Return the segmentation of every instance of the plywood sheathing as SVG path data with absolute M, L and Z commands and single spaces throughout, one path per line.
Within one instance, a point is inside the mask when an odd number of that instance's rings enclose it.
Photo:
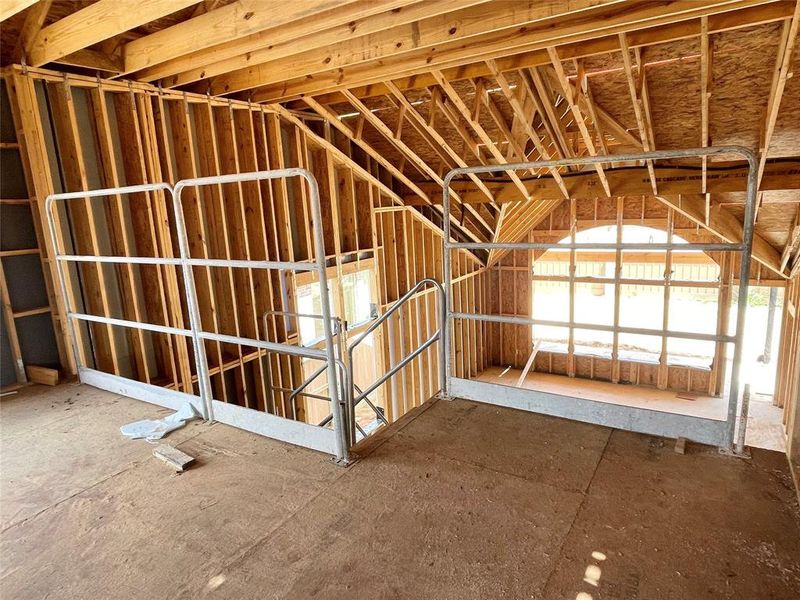
M 758 150 L 766 111 L 767 99 L 783 24 L 771 23 L 711 35 L 711 73 L 709 107 L 709 132 L 712 145 L 738 144 Z M 646 72 L 656 150 L 678 149 L 701 144 L 700 61 L 700 41 L 698 37 L 645 47 L 642 51 Z M 588 74 L 595 102 L 636 137 L 638 133 L 620 51 L 586 57 L 582 64 Z M 778 123 L 769 148 L 770 159 L 800 155 L 800 82 L 794 76 L 787 83 L 781 104 Z M 757 230 L 767 241 L 780 250 L 787 241 L 789 228 L 795 213 L 783 204 L 797 201 L 797 193 L 782 191 L 764 192 Z M 441 157 L 410 127 L 403 125 L 403 140 L 434 168 L 442 168 Z M 458 152 L 463 148 L 461 137 L 438 110 L 436 127 Z M 741 219 L 744 211 L 734 205 L 744 203 L 744 193 L 712 195 L 712 204 L 722 203 Z M 376 114 L 393 128 L 397 125 L 398 111 L 387 102 L 376 98 L 369 106 L 382 109 Z M 495 140 L 502 142 L 505 138 L 484 106 L 480 112 L 479 122 Z M 473 81 L 454 81 L 453 86 L 468 106 L 474 106 L 475 88 Z M 494 93 L 491 97 L 508 125 L 513 123 L 513 112 L 502 94 Z M 378 151 L 397 156 L 394 149 L 378 132 L 371 132 L 367 139 Z M 410 98 L 424 100 L 419 108 L 425 115 L 430 108 L 426 89 L 406 92 Z M 404 160 L 405 174 L 419 182 L 425 179 L 413 165 Z M 565 118 L 567 133 L 573 143 L 577 131 L 574 123 Z M 469 165 L 478 164 L 473 154 L 468 151 L 461 153 Z M 575 74 L 574 64 L 570 61 L 562 63 L 568 76 Z M 518 72 L 508 72 L 509 82 L 518 83 Z M 483 79 L 489 89 L 497 86 L 491 77 Z M 698 166 L 700 159 L 688 159 L 682 162 Z M 734 156 L 720 156 L 714 160 L 738 159 Z M 800 47 L 794 49 L 796 65 Z M 578 144 L 579 152 L 586 151 Z M 549 99 L 555 103 L 557 95 Z
M 800 44 L 795 44 L 792 61 L 794 74 L 786 83 L 775 128 L 770 145 L 768 157 L 772 158 L 796 156 L 800 150 Z
M 464 144 L 463 138 L 451 125 L 447 118 L 438 106 L 436 107 L 435 128 L 455 151 L 459 153 L 471 167 L 481 164 L 470 150 L 463 148 Z M 431 147 L 419 134 L 410 122 L 404 122 L 402 128 L 402 139 L 424 160 L 436 170 L 441 162 L 441 155 Z M 365 104 L 394 131 L 396 131 L 400 111 L 385 97 L 366 99 Z M 365 139 L 376 151 L 387 156 L 396 156 L 397 152 L 392 144 L 373 128 L 365 126 Z M 494 140 L 502 141 L 506 139 L 484 105 L 480 111 L 478 122 Z M 471 110 L 475 104 L 475 86 L 469 81 L 457 81 L 452 84 L 458 94 Z M 423 102 L 415 107 L 428 119 L 432 107 L 431 98 L 427 91 L 418 90 L 413 94 L 406 94 L 410 102 Z M 513 119 L 513 111 L 500 93 L 491 93 L 492 99 L 497 105 L 510 129 Z M 420 181 L 426 180 L 411 163 L 405 165 L 404 172 L 413 179 Z M 334 106 L 339 114 L 351 113 L 353 108 L 345 104 L 338 104 Z M 472 136 L 476 137 L 469 124 L 458 116 L 458 121 Z M 487 79 L 488 87 L 495 87 L 493 80 Z M 505 154 L 507 145 L 503 144 L 499 147 Z M 481 150 L 482 156 L 489 155 L 485 150 Z M 508 77 L 512 82 L 516 83 L 516 78 Z

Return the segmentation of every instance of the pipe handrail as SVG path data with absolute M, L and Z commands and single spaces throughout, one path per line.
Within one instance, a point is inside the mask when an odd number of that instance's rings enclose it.
M 361 401 L 366 401 L 375 413 L 377 418 L 387 425 L 388 422 L 386 418 L 369 399 L 368 395 L 378 388 L 434 343 L 441 338 L 442 327 L 444 326 L 445 294 L 442 284 L 431 278 L 424 278 L 419 281 L 384 312 L 371 322 L 368 328 L 357 337 L 348 347 L 348 363 L 350 371 L 350 406 L 353 416 L 353 423 L 358 427 L 355 421 L 355 408 Z M 353 356 L 356 347 L 415 295 L 418 291 L 427 286 L 433 286 L 437 291 L 439 297 L 440 313 L 440 325 L 430 338 L 391 368 L 363 391 L 355 385 L 352 374 Z M 443 382 L 444 357 L 440 358 L 440 382 Z M 354 394 L 356 389 L 359 395 Z
M 436 341 L 440 338 L 440 330 L 437 330 L 431 337 L 405 357 L 399 362 L 354 399 L 356 404 L 365 398 L 387 380 L 403 368 L 412 360 Z
M 349 356 L 352 356 L 354 347 L 361 343 L 365 338 L 384 322 L 417 292 L 421 288 L 427 285 L 433 285 L 440 293 L 440 298 L 444 298 L 444 291 L 440 283 L 431 278 L 424 278 L 417 283 L 387 310 L 376 318 L 366 330 L 357 338 L 353 341 L 348 349 Z

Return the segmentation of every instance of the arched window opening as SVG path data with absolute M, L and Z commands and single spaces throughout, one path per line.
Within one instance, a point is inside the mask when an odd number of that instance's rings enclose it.
M 548 250 L 535 256 L 533 268 L 532 312 L 534 319 L 573 323 L 571 327 L 537 325 L 533 327 L 533 337 L 544 351 L 567 353 L 571 343 L 574 354 L 612 358 L 616 352 L 618 359 L 658 364 L 663 357 L 667 364 L 710 368 L 715 352 L 715 343 L 685 339 L 668 334 L 678 332 L 716 334 L 718 324 L 720 267 L 708 254 L 697 250 L 636 249 L 632 250 L 594 249 L 571 250 L 566 248 Z M 666 231 L 638 225 L 624 225 L 620 232 L 615 224 L 578 231 L 575 235 L 575 243 L 666 244 L 670 239 Z M 590 328 L 591 326 L 632 328 L 653 330 L 652 334 L 618 332 Z M 689 242 L 673 233 L 671 243 L 681 245 Z M 568 235 L 559 244 L 568 244 L 572 241 Z

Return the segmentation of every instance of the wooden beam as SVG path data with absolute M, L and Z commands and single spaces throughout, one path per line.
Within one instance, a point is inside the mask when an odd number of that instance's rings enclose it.
M 532 350 L 524 367 L 516 383 L 516 387 L 522 387 L 524 383 L 526 377 L 530 371 L 535 361 L 536 355 L 538 354 L 539 348 L 541 344 L 541 340 L 536 340 L 533 345 Z
M 363 35 L 384 30 L 420 17 L 419 7 L 415 4 L 409 5 L 409 0 L 385 0 L 378 2 L 371 0 L 361 0 L 316 14 L 313 19 L 296 21 L 214 45 L 146 68 L 136 73 L 137 79 L 148 81 L 160 80 L 164 87 L 180 86 L 272 60 L 277 60 L 298 52 L 298 48 L 308 50 L 332 45 L 351 38 L 355 34 Z M 449 11 L 458 0 L 436 0 L 426 3 L 430 14 L 436 14 L 430 5 L 437 4 Z
M 620 47 L 622 54 L 629 91 L 644 152 L 649 152 L 654 149 L 648 132 L 649 130 L 645 118 L 644 102 L 636 85 L 633 75 L 629 47 L 625 33 L 619 33 L 619 39 Z M 651 180 L 653 194 L 658 194 L 658 190 L 653 167 L 653 160 L 646 161 Z
M 533 143 L 542 160 L 550 160 L 551 156 L 544 146 L 540 137 L 534 129 L 532 124 L 525 116 L 523 107 L 518 95 L 514 94 L 506 78 L 499 70 L 495 61 L 488 61 L 487 65 L 498 83 L 502 92 L 511 106 L 514 113 L 522 124 L 526 133 Z M 556 168 L 548 169 L 559 188 L 564 195 L 564 198 L 568 198 L 569 194 L 564 185 L 563 179 Z
M 655 166 L 657 184 L 664 195 L 691 194 L 702 194 L 700 169 L 692 166 L 675 167 Z M 715 163 L 707 171 L 707 192 L 712 193 L 726 193 L 737 192 L 743 195 L 746 190 L 748 170 L 746 162 L 737 161 L 729 163 Z M 651 184 L 646 167 L 633 166 L 605 169 L 613 196 L 639 196 L 651 193 Z M 762 185 L 763 190 L 800 190 L 800 160 L 767 162 Z M 592 199 L 604 196 L 593 173 L 575 172 L 561 174 L 570 197 Z M 529 195 L 538 199 L 563 199 L 563 192 L 551 177 L 524 180 Z M 497 204 L 513 202 L 519 200 L 516 186 L 510 182 L 499 182 L 485 181 Z M 473 204 L 486 202 L 484 194 L 475 190 L 471 184 L 453 181 L 452 187 L 461 195 L 464 202 Z M 419 185 L 424 192 L 429 186 L 423 183 Z
M 327 107 L 320 104 L 312 98 L 306 98 L 305 103 L 334 127 L 340 131 L 349 139 L 361 148 L 369 156 L 388 171 L 420 198 L 424 204 L 432 204 L 430 197 L 416 183 L 411 180 L 399 169 L 358 136 L 333 112 Z M 286 109 L 282 109 L 283 116 L 294 115 Z M 294 121 L 302 123 L 295 116 Z M 398 197 L 398 203 L 403 203 Z
M 579 103 L 581 99 L 586 107 L 589 116 L 592 121 L 598 137 L 598 143 L 600 147 L 600 152 L 604 155 L 610 154 L 604 134 L 597 107 L 593 97 L 588 77 L 583 69 L 583 63 L 582 59 L 574 59 L 575 65 L 579 73 L 584 73 L 577 84 Z M 621 139 L 617 141 L 623 143 Z
M 412 119 L 416 121 L 421 128 L 429 134 L 434 141 L 440 145 L 459 167 L 467 167 L 468 165 L 452 148 L 433 126 L 427 122 L 417 110 L 391 81 L 387 81 L 387 86 L 394 97 L 401 105 L 406 107 L 406 112 Z M 476 186 L 486 197 L 489 202 L 493 202 L 494 200 L 492 195 L 482 180 L 473 174 L 470 174 L 470 178 Z M 434 103 L 432 99 L 430 107 L 430 111 L 434 111 Z
M 468 123 L 478 136 L 488 151 L 492 154 L 499 164 L 507 164 L 507 160 L 497 148 L 494 142 L 491 138 L 479 123 L 471 119 L 471 115 L 469 110 L 464 102 L 451 85 L 443 76 L 440 71 L 433 71 L 434 76 L 447 97 L 460 114 Z M 508 176 L 514 183 L 517 188 L 522 194 L 523 198 L 527 198 L 527 191 L 516 173 L 512 171 L 507 171 Z
M 316 0 L 312 2 L 295 2 L 291 3 L 267 2 L 260 0 L 237 0 L 233 3 L 127 43 L 124 48 L 125 72 L 134 72 L 165 61 L 265 30 L 280 27 L 299 20 L 313 21 L 315 15 L 326 10 L 342 8 L 355 0 Z M 166 0 L 174 6 L 176 0 Z M 138 13 L 138 6 L 136 11 L 126 10 L 131 13 Z M 112 0 L 119 6 L 118 0 Z M 191 0 L 190 5 L 198 1 Z
M 792 16 L 793 5 L 789 2 L 770 2 L 713 14 L 707 13 L 709 33 L 715 33 L 783 20 Z M 700 36 L 700 16 L 691 19 L 637 30 L 631 29 L 627 37 L 631 48 L 694 38 Z M 564 59 L 581 58 L 618 51 L 619 45 L 617 34 L 599 36 L 575 41 L 565 41 L 558 43 L 560 56 Z M 551 60 L 543 48 L 525 51 L 521 50 L 511 56 L 494 57 L 501 71 L 507 71 L 549 65 Z M 475 78 L 490 75 L 486 62 L 473 57 L 470 62 L 441 68 L 443 74 L 451 81 Z M 401 91 L 430 87 L 435 84 L 435 79 L 429 72 L 398 76 L 397 71 L 389 76 Z M 382 79 L 369 83 L 355 84 L 348 87 L 353 94 L 360 98 L 382 95 L 388 93 Z M 320 103 L 331 104 L 343 101 L 339 91 L 326 90 L 314 94 Z
M 116 0 L 99 0 L 99 1 L 73 13 L 40 30 L 32 42 L 28 55 L 29 65 L 38 66 L 55 61 L 71 53 L 89 46 L 197 3 L 200 0 L 137 0 L 134 11 L 127 3 Z
M 585 118 L 577 104 L 574 92 L 574 88 L 570 85 L 557 51 L 553 46 L 547 49 L 557 77 L 561 85 L 562 94 L 568 105 L 588 151 L 591 156 L 597 156 L 597 152 L 591 135 L 585 123 Z M 607 196 L 611 195 L 609 185 L 602 166 L 600 163 L 595 163 L 595 169 Z
M 800 203 L 795 212 L 793 223 L 789 230 L 787 242 L 782 253 L 780 264 L 780 270 L 784 271 L 789 264 L 790 259 L 800 245 Z
M 0 9 L 0 22 L 1 22 L 26 9 L 35 4 L 38 0 L 4 0 Z
M 2 260 L 0 260 L 0 311 L 2 313 L 8 345 L 15 374 L 17 383 L 23 384 L 28 383 L 16 326 L 14 313 Z
M 642 151 L 642 144 L 640 139 L 630 133 L 627 128 L 601 106 L 595 102 L 590 108 L 588 99 L 582 94 L 580 94 L 576 85 L 571 82 L 568 84 L 573 88 L 573 92 L 577 98 L 579 107 L 587 112 L 594 112 L 599 120 L 608 131 L 621 144 L 632 147 L 638 151 Z M 557 78 L 555 71 L 551 68 L 545 68 L 544 73 L 551 81 L 553 86 L 557 88 L 561 85 Z
M 783 28 L 781 42 L 779 46 L 776 67 L 771 85 L 761 139 L 758 177 L 760 182 L 766 162 L 780 107 L 786 82 L 792 75 L 791 68 L 794 48 L 798 35 L 798 26 L 800 26 L 800 0 L 796 0 L 794 8 L 794 12 L 790 21 L 785 22 Z M 755 209 L 755 218 L 757 219 L 762 197 L 760 194 Z
M 420 157 L 404 142 L 392 132 L 390 128 L 384 123 L 359 100 L 344 90 L 345 95 L 356 110 L 392 144 L 401 154 L 410 160 L 426 175 L 438 184 L 443 187 L 444 183 L 443 179 Z M 466 207 L 470 213 L 481 226 L 485 227 L 487 236 L 492 234 L 492 228 L 478 213 L 473 206 Z M 455 191 L 453 194 L 455 201 L 460 202 L 460 198 Z
M 305 77 L 366 62 L 375 62 L 401 54 L 456 42 L 467 43 L 474 37 L 504 31 L 509 34 L 523 27 L 528 27 L 542 20 L 591 7 L 596 3 L 589 0 L 578 0 L 564 6 L 532 0 L 523 0 L 486 4 L 484 0 L 464 0 L 457 11 L 458 3 L 442 15 L 435 2 L 425 3 L 435 9 L 435 15 L 373 34 L 348 39 L 332 46 L 323 46 L 311 51 L 295 53 L 282 59 L 262 63 L 219 76 L 211 83 L 210 94 L 222 94 L 284 82 L 288 74 Z M 606 5 L 610 0 L 602 0 Z
M 738 243 L 742 241 L 743 235 L 743 226 L 737 217 L 719 205 L 713 207 L 708 219 L 706 219 L 705 200 L 703 195 L 683 195 L 679 196 L 657 196 L 657 199 L 666 205 L 687 217 L 697 224 L 730 243 Z M 754 232 L 752 254 L 753 258 L 781 276 L 785 276 L 780 268 L 781 256 L 760 234 Z
M 638 96 L 641 100 L 642 112 L 646 130 L 651 149 L 655 151 L 657 148 L 653 126 L 653 121 L 651 113 L 651 108 L 648 85 L 647 84 L 647 75 L 643 58 L 643 54 L 646 48 L 640 48 L 633 49 L 637 71 L 637 76 L 636 87 Z
M 104 71 L 114 76 L 119 75 L 124 69 L 124 61 L 123 56 L 119 53 L 108 54 L 89 48 L 85 48 L 71 53 L 63 57 L 58 60 L 59 64 L 76 66 L 97 71 Z
M 399 206 L 404 206 L 404 199 L 390 188 L 346 155 L 333 144 L 315 134 L 308 126 L 291 111 L 280 105 L 272 105 L 268 108 L 296 126 L 319 146 L 328 151 L 336 160 L 350 168 L 361 177 L 375 185 L 381 192 Z M 332 115 L 323 117 L 342 132 L 365 151 L 372 158 L 396 177 L 420 193 L 428 205 L 433 203 L 421 189 L 388 161 L 375 151 L 367 144 L 353 137 L 353 132 L 325 107 L 318 105 L 313 99 L 308 98 L 309 105 L 317 111 L 317 106 L 322 112 Z M 416 215 L 426 223 L 430 223 L 427 218 L 414 211 Z M 480 262 L 478 258 L 470 254 L 470 259 Z M 441 231 L 438 226 L 432 225 L 437 231 Z
M 472 121 L 480 122 L 480 107 L 485 105 L 489 117 L 494 123 L 501 135 L 495 143 L 499 146 L 506 145 L 506 161 L 511 162 L 523 162 L 527 160 L 525 140 L 518 139 L 513 136 L 511 128 L 502 110 L 493 96 L 487 89 L 483 78 L 475 81 L 475 102 Z M 513 118 L 517 118 L 515 113 Z
M 433 108 L 438 108 L 461 138 L 463 142 L 462 154 L 469 150 L 480 164 L 485 164 L 484 159 L 479 150 L 479 143 L 468 129 L 464 127 L 461 121 L 462 118 L 454 108 L 451 102 L 447 102 L 442 96 L 440 87 L 434 87 L 428 91 L 431 93 Z M 435 109 L 431 114 L 435 116 Z
M 511 128 L 511 132 L 514 144 L 526 145 L 529 139 L 525 130 L 525 122 L 531 123 L 536 130 L 535 118 L 538 112 L 538 108 L 532 97 L 524 89 L 519 91 L 520 101 L 523 112 L 523 119 L 518 118 L 515 114 L 512 120 Z M 558 150 L 549 136 L 549 132 L 545 126 L 543 121 L 541 121 L 542 125 L 546 130 L 541 134 L 545 147 L 549 148 L 553 144 L 553 149 L 559 157 Z
M 52 0 L 41 0 L 30 9 L 27 13 L 14 50 L 14 56 L 16 61 L 20 62 L 24 61 L 29 63 L 28 54 L 34 40 L 40 31 L 49 12 L 52 4 Z
M 430 71 L 466 65 L 479 60 L 487 60 L 540 50 L 546 55 L 545 49 L 549 46 L 592 40 L 601 37 L 642 28 L 675 23 L 723 11 L 762 4 L 767 0 L 742 0 L 738 2 L 716 0 L 712 2 L 645 3 L 632 6 L 606 5 L 564 18 L 556 28 L 549 21 L 529 27 L 510 37 L 505 30 L 472 39 L 467 43 L 453 42 L 431 48 L 387 57 L 376 63 L 366 63 L 323 72 L 309 77 L 299 76 L 256 89 L 252 96 L 253 102 L 267 102 L 284 101 L 306 95 L 313 95 L 380 82 L 401 76 L 416 76 Z M 501 66 L 501 71 L 519 67 L 512 59 L 510 67 Z M 561 55 L 566 59 L 573 56 Z M 431 85 L 426 78 L 425 85 Z
M 561 158 L 566 158 L 572 155 L 563 123 L 555 111 L 552 93 L 545 83 L 538 68 L 532 68 L 526 71 L 519 71 L 525 89 L 534 102 L 543 124 L 554 144 Z
M 701 17 L 701 89 L 701 147 L 705 148 L 710 146 L 711 141 L 709 131 L 709 111 L 710 89 L 712 81 L 711 60 L 712 48 L 711 50 L 708 28 L 708 17 Z M 706 196 L 706 214 L 710 213 L 710 194 L 707 193 L 707 175 L 708 157 L 704 156 L 701 161 L 702 169 L 702 191 Z

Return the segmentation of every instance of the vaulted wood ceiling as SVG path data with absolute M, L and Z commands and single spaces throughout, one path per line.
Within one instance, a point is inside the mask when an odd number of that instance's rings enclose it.
M 296 118 L 322 118 L 394 176 L 405 201 L 430 212 L 440 210 L 442 178 L 454 167 L 740 143 L 758 152 L 760 189 L 757 222 L 756 256 L 774 271 L 800 270 L 800 82 L 791 75 L 799 53 L 800 2 L 767 0 L 647 1 L 629 0 L 301 0 L 289 3 L 261 0 L 139 0 L 55 1 L 5 0 L 0 15 L 2 63 L 22 62 L 29 68 L 48 68 L 149 82 L 157 86 L 269 104 Z M 589 167 L 501 173 L 471 178 L 453 185 L 454 220 L 472 240 L 517 240 L 568 196 L 654 195 L 727 240 L 741 235 L 745 176 L 737 157 L 722 157 L 722 161 L 645 164 L 613 162 Z

